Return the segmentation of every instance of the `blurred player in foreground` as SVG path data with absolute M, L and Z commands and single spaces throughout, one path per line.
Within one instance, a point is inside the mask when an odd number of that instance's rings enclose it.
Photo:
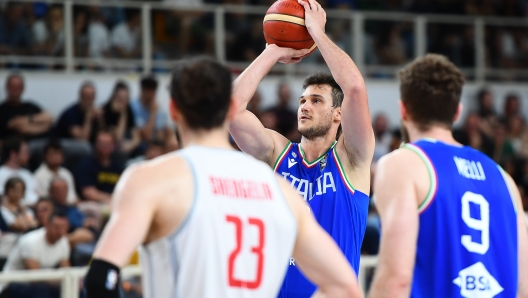
M 376 204 L 381 217 L 382 227 L 380 258 L 370 297 L 527 297 L 528 244 L 526 227 L 524 223 L 519 193 L 513 180 L 493 161 L 481 152 L 457 143 L 452 136 L 451 127 L 461 113 L 460 98 L 464 81 L 462 73 L 443 56 L 430 54 L 414 61 L 399 73 L 400 78 L 402 130 L 405 142 L 411 142 L 379 160 L 375 184 Z
M 178 125 L 184 149 L 132 167 L 121 179 L 112 200 L 113 212 L 94 254 L 94 258 L 86 279 L 86 289 L 89 298 L 118 297 L 119 271 L 126 263 L 137 246 L 142 244 L 140 252 L 145 298 L 192 297 L 272 297 L 277 294 L 285 274 L 289 258 L 292 253 L 301 269 L 319 288 L 319 295 L 329 297 L 361 297 L 354 273 L 338 247 L 317 223 L 296 191 L 264 164 L 234 149 L 229 145 L 227 128 L 237 106 L 231 99 L 231 74 L 227 68 L 209 59 L 197 58 L 178 65 L 172 75 L 171 90 L 171 115 Z
M 266 129 L 256 116 L 245 108 L 257 89 L 259 83 L 277 62 L 300 61 L 295 51 L 270 44 L 263 52 L 234 82 L 233 97 L 238 103 L 238 109 L 230 126 L 230 132 L 239 147 L 245 152 L 266 163 L 291 183 L 310 205 L 311 210 L 321 225 L 335 240 L 355 270 L 359 271 L 360 252 L 367 221 L 370 186 L 370 169 L 374 148 L 374 137 L 368 105 L 366 88 L 362 75 L 350 57 L 329 39 L 324 31 L 326 15 L 320 4 L 313 0 L 299 1 L 305 9 L 305 21 L 306 27 L 319 49 L 332 74 L 315 74 L 305 79 L 302 95 L 299 99 L 298 118 L 298 130 L 302 136 L 300 144 L 292 143 L 285 137 L 275 131 Z M 315 287 L 298 270 L 295 258 L 290 261 L 290 265 L 279 297 L 308 297 L 315 291 Z M 307 54 L 310 50 L 303 50 L 302 55 Z

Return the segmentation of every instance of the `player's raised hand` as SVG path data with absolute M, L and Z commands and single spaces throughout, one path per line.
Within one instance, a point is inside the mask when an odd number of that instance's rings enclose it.
M 303 6 L 305 10 L 305 25 L 307 29 L 310 34 L 315 30 L 319 30 L 325 31 L 326 17 L 326 13 L 322 7 L 317 1 L 313 0 L 297 0 L 299 4 Z
M 272 51 L 276 54 L 277 62 L 285 64 L 295 64 L 300 62 L 301 61 L 303 56 L 307 55 L 310 51 L 309 49 L 305 49 L 297 50 L 290 48 L 285 48 L 276 46 L 278 45 L 272 44 L 267 44 L 266 46 L 266 50 L 268 50 Z

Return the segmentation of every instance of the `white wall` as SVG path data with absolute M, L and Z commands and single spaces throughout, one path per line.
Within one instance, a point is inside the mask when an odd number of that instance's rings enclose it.
M 86 74 L 80 73 L 76 74 L 42 73 L 25 73 L 26 83 L 26 88 L 23 98 L 33 100 L 54 115 L 58 115 L 67 106 L 76 101 L 79 87 L 84 80 L 90 80 L 94 82 L 97 88 L 97 104 L 103 104 L 108 98 L 116 80 L 121 79 L 129 83 L 131 90 L 132 98 L 136 98 L 138 94 L 140 77 L 136 74 L 125 75 L 107 74 Z M 372 114 L 385 113 L 389 118 L 391 125 L 397 126 L 399 122 L 399 113 L 398 102 L 399 96 L 398 83 L 394 81 L 372 81 L 367 81 L 370 108 Z M 268 76 L 259 87 L 262 97 L 262 104 L 264 108 L 271 106 L 276 100 L 278 82 L 285 80 L 290 83 L 292 94 L 291 106 L 296 110 L 297 100 L 301 93 L 302 77 L 287 78 L 276 76 Z M 520 84 L 494 84 L 488 86 L 494 94 L 496 99 L 495 103 L 498 111 L 502 111 L 504 96 L 510 92 L 515 92 L 521 95 L 524 113 L 528 116 L 528 105 L 525 101 L 528 97 L 528 86 Z M 474 109 L 474 99 L 478 90 L 482 87 L 474 84 L 466 84 L 463 94 L 464 114 Z M 158 93 L 158 102 L 166 109 L 169 99 L 168 89 L 169 79 L 168 75 L 159 76 L 160 82 Z M 7 72 L 0 72 L 0 83 L 2 87 L 0 91 L 0 100 L 5 98 L 4 82 L 8 74 Z

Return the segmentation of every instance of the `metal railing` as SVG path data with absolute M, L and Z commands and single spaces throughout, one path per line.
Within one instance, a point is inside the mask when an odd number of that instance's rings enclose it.
M 61 281 L 61 298 L 79 298 L 80 288 L 80 281 L 87 273 L 87 267 L 81 268 L 73 268 L 47 269 L 20 271 L 4 272 L 0 274 L 0 283 L 12 282 L 24 282 L 47 281 Z M 366 294 L 365 289 L 367 288 L 366 279 L 368 269 L 376 267 L 378 261 L 378 257 L 366 256 L 361 256 L 360 269 L 358 275 L 358 281 L 365 295 Z M 127 278 L 139 276 L 141 275 L 141 268 L 138 266 L 131 266 L 124 268 L 121 272 L 123 278 Z
M 202 13 L 214 14 L 214 54 L 218 60 L 238 68 L 245 68 L 250 62 L 235 62 L 227 60 L 226 51 L 226 15 L 237 13 L 258 16 L 263 16 L 268 8 L 261 6 L 233 5 L 204 5 L 197 7 L 186 7 L 164 2 L 160 3 L 148 3 L 125 1 L 47 0 L 48 4 L 62 4 L 64 8 L 64 25 L 65 41 L 63 57 L 45 57 L 0 55 L 0 63 L 30 63 L 51 64 L 56 63 L 64 66 L 65 72 L 74 72 L 77 65 L 101 64 L 119 67 L 128 67 L 127 71 L 134 70 L 140 70 L 145 73 L 150 73 L 153 68 L 168 68 L 177 61 L 173 59 L 161 60 L 153 60 L 152 22 L 151 17 L 154 10 Z M 413 49 L 413 57 L 424 55 L 427 51 L 427 25 L 432 24 L 443 24 L 472 26 L 474 34 L 474 68 L 467 68 L 462 70 L 478 81 L 483 81 L 487 79 L 487 74 L 528 76 L 528 69 L 500 69 L 488 68 L 486 64 L 486 49 L 485 42 L 486 26 L 528 27 L 528 20 L 516 18 L 506 18 L 426 14 L 416 14 L 396 12 L 346 11 L 328 9 L 327 14 L 329 20 L 344 20 L 349 22 L 348 32 L 350 41 L 351 55 L 359 68 L 364 73 L 379 72 L 394 74 L 402 65 L 366 65 L 365 60 L 365 24 L 369 21 L 386 21 L 411 23 L 413 27 L 414 42 Z M 84 58 L 75 57 L 74 49 L 73 14 L 74 6 L 95 6 L 107 7 L 134 8 L 141 10 L 142 54 L 141 59 L 106 59 Z M 303 63 L 296 65 L 278 65 L 274 70 L 288 74 L 305 73 L 326 68 L 321 64 L 312 65 Z M 37 0 L 17 0 L 13 2 L 34 2 Z

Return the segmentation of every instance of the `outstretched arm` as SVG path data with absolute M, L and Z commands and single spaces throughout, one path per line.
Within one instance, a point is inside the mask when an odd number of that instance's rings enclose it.
M 274 163 L 273 159 L 275 148 L 279 151 L 288 143 L 287 139 L 274 131 L 266 129 L 255 115 L 246 109 L 248 103 L 256 91 L 259 84 L 264 77 L 277 62 L 286 63 L 296 63 L 300 61 L 300 58 L 294 58 L 307 54 L 310 50 L 296 50 L 284 48 L 280 48 L 275 45 L 268 45 L 266 48 L 248 68 L 234 81 L 232 95 L 238 109 L 230 123 L 229 130 L 235 141 L 241 150 L 269 164 Z
M 367 93 L 365 83 L 359 70 L 348 54 L 343 51 L 334 43 L 330 39 L 324 32 L 324 26 L 326 22 L 326 14 L 321 5 L 314 0 L 297 0 L 305 9 L 305 20 L 307 29 L 318 47 L 334 78 L 343 91 L 344 97 L 341 109 L 341 123 L 343 132 L 344 144 L 350 160 L 353 164 L 366 164 L 370 165 L 372 159 L 374 148 L 374 137 L 368 103 Z
M 283 179 L 278 177 L 279 183 L 289 205 L 297 220 L 298 230 L 293 256 L 296 264 L 301 270 L 318 288 L 316 293 L 311 297 L 362 297 L 360 289 L 355 275 L 350 265 L 339 248 L 333 240 L 319 225 L 313 216 L 306 203 L 304 202 L 295 189 L 290 186 L 288 182 Z

